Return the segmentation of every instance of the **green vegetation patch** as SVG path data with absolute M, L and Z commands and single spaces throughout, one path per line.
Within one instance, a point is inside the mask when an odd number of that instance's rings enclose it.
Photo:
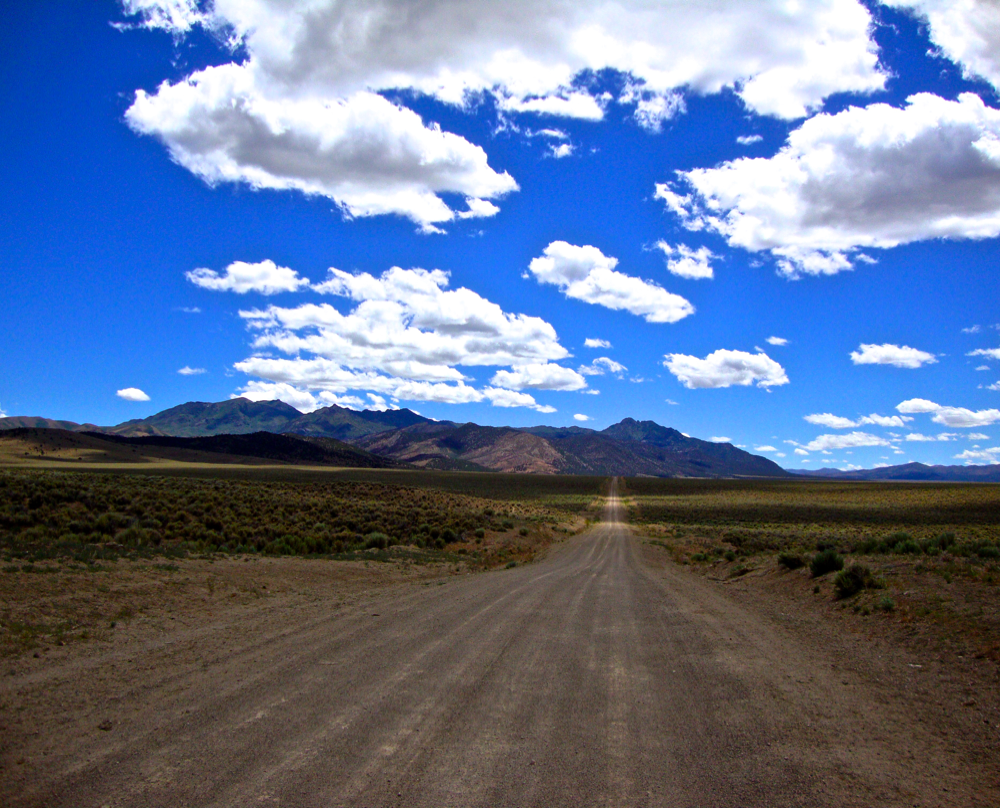
M 571 512 L 541 500 L 491 499 L 467 493 L 316 476 L 293 482 L 232 478 L 219 479 L 162 475 L 21 471 L 0 471 L 0 555 L 8 571 L 35 572 L 34 564 L 52 559 L 76 563 L 90 568 L 119 558 L 168 557 L 220 552 L 274 555 L 315 555 L 382 560 L 421 553 L 450 557 L 450 546 L 486 536 L 488 532 L 528 534 L 527 524 L 560 523 L 572 517 Z

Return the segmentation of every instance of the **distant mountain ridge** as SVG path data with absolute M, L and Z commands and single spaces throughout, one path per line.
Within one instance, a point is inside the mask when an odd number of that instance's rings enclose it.
M 20 416 L 0 419 L 0 430 L 19 428 L 56 428 L 76 432 L 87 431 L 131 437 L 155 436 L 204 437 L 215 435 L 239 435 L 260 432 L 287 433 L 351 441 L 378 432 L 416 424 L 434 422 L 407 409 L 378 411 L 374 410 L 357 411 L 333 405 L 305 414 L 281 401 L 252 401 L 242 397 L 219 402 L 190 402 L 173 407 L 142 419 L 134 419 L 115 426 L 106 427 L 35 417 Z
M 973 466 L 962 466 L 928 465 L 917 462 L 872 469 L 849 470 L 829 469 L 791 469 L 790 473 L 797 476 L 818 478 L 867 481 L 988 482 L 1000 482 L 1000 464 Z
M 677 431 L 646 420 L 641 422 L 628 418 L 600 432 L 578 427 L 563 428 L 545 427 L 522 428 L 481 426 L 474 424 L 425 424 L 372 435 L 358 440 L 356 444 L 374 453 L 433 468 L 475 468 L 512 472 L 555 473 L 636 476 L 721 477 L 741 476 L 784 477 L 790 476 L 774 462 L 731 446 L 686 437 Z
M 254 401 L 238 398 L 216 403 L 189 402 L 146 417 L 107 427 L 25 418 L 0 419 L 0 430 L 48 422 L 68 431 L 97 433 L 120 438 L 149 439 L 151 446 L 162 439 L 227 437 L 229 443 L 214 441 L 212 447 L 190 444 L 190 450 L 244 453 L 235 436 L 255 435 L 255 452 L 266 451 L 265 433 L 293 436 L 312 441 L 327 440 L 343 441 L 392 462 L 431 468 L 460 470 L 637 476 L 720 477 L 789 477 L 788 473 L 772 461 L 734 447 L 687 437 L 678 431 L 655 423 L 628 418 L 601 431 L 578 427 L 496 427 L 433 421 L 407 409 L 356 411 L 334 405 L 305 414 L 280 401 Z M 288 456 L 289 446 L 274 448 L 283 458 Z M 292 454 L 304 455 L 309 453 L 300 446 Z

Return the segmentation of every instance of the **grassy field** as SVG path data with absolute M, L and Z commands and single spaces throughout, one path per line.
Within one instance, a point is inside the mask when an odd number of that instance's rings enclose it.
M 427 472 L 372 474 L 277 468 L 200 467 L 147 475 L 108 468 L 100 473 L 8 470 L 0 472 L 0 557 L 8 563 L 67 558 L 86 565 L 117 557 L 226 552 L 277 555 L 323 555 L 344 558 L 402 552 L 399 546 L 431 558 L 435 552 L 461 553 L 479 560 L 489 551 L 479 548 L 487 537 L 510 537 L 513 543 L 542 529 L 562 531 L 593 503 L 600 484 L 596 479 L 565 478 L 561 485 L 537 485 L 533 491 L 519 475 L 454 474 Z
M 845 483 L 818 481 L 725 481 L 630 479 L 622 485 L 622 494 L 631 506 L 630 517 L 638 525 L 657 526 L 675 532 L 695 531 L 746 551 L 781 550 L 791 546 L 810 547 L 818 542 L 835 543 L 846 551 L 865 546 L 880 547 L 902 531 L 919 543 L 932 540 L 944 533 L 955 533 L 956 546 L 970 553 L 981 545 L 995 546 L 1000 535 L 1000 486 L 984 484 L 907 483 Z M 900 542 L 898 537 L 890 542 L 893 547 Z

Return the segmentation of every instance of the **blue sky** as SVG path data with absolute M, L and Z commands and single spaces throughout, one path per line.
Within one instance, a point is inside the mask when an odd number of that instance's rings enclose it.
M 1000 462 L 1000 247 L 1000 10 L 987 2 L 791 3 L 640 3 L 480 3 L 314 2 L 310 11 L 275 0 L 131 0 L 118 3 L 4 4 L 0 38 L 3 170 L 0 291 L 4 304 L 0 411 L 106 424 L 144 416 L 186 401 L 281 397 L 297 408 L 408 406 L 430 417 L 487 424 L 607 426 L 627 416 L 658 421 L 697 437 L 727 439 L 789 467 Z

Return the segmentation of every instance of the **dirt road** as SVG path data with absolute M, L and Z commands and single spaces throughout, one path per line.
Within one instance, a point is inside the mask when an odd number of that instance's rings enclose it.
M 122 665 L 129 686 L 106 698 L 110 722 L 102 728 L 67 720 L 48 752 L 1 802 L 18 806 L 582 806 L 960 806 L 1000 804 L 995 768 L 970 758 L 907 695 L 906 678 L 914 671 L 852 663 L 852 642 L 839 643 L 796 622 L 735 606 L 721 586 L 664 565 L 618 521 L 618 500 L 611 499 L 602 525 L 557 547 L 544 561 L 524 567 L 391 589 L 335 612 L 324 604 L 253 626 L 253 642 L 237 642 L 225 632 L 170 636 L 121 658 L 37 673 L 33 688 L 72 675 L 83 689 L 99 665 Z M 164 649 L 170 642 L 200 642 L 204 665 L 164 669 Z M 39 724 L 51 733 L 59 718 L 50 716 Z

